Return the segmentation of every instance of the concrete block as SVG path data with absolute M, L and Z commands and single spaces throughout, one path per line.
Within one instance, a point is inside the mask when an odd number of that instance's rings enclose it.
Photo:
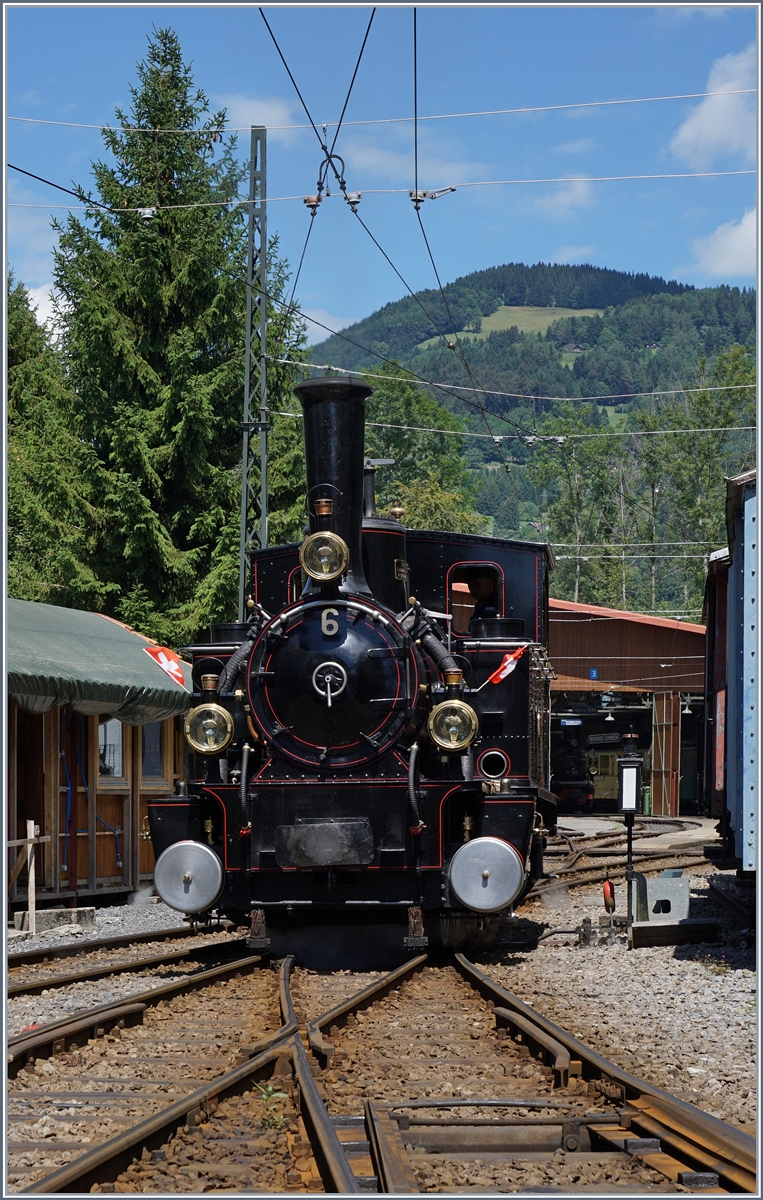
M 28 939 L 30 935 L 26 932 L 13 928 L 8 928 L 7 933 L 7 937 L 9 946 L 12 944 L 16 945 L 17 944 Z
M 710 920 L 691 918 L 673 922 L 652 920 L 633 923 L 629 932 L 629 944 L 632 949 L 642 947 L 686 944 L 691 943 L 720 941 L 716 922 Z
M 40 933 L 66 926 L 77 926 L 81 929 L 94 929 L 96 924 L 94 907 L 73 909 L 38 909 L 36 913 L 36 932 Z M 16 930 L 29 930 L 29 916 L 28 911 L 14 913 L 14 925 Z
M 646 882 L 648 911 L 648 921 L 675 923 L 689 918 L 690 904 L 689 878 L 670 876 L 665 872 L 654 878 L 648 878 Z

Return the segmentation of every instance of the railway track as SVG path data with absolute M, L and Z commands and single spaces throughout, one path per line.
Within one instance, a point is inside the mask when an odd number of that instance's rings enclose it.
M 755 1139 L 626 1072 L 544 1018 L 459 955 L 450 966 L 431 966 L 424 955 L 385 975 L 318 974 L 296 969 L 288 958 L 277 973 L 250 959 L 240 963 L 241 978 L 197 986 L 195 1009 L 186 994 L 142 1012 L 143 1025 L 123 1029 L 112 1044 L 96 1037 L 77 1055 L 55 1055 L 45 1101 L 60 1105 L 69 1138 L 75 1085 L 84 1089 L 84 1055 L 89 1083 L 108 1087 L 111 1127 L 103 1125 L 104 1093 L 87 1096 L 95 1145 L 53 1170 L 24 1169 L 20 1132 L 42 1109 L 38 1080 L 24 1068 L 11 1090 L 11 1176 L 13 1189 L 34 1193 L 80 1192 L 325 1191 L 345 1193 L 447 1191 L 668 1192 L 672 1191 L 755 1192 Z M 215 1050 L 198 1057 L 215 1021 Z M 180 1082 L 169 1088 L 160 1081 L 170 1074 Z M 22 1104 L 32 1107 L 19 1121 Z
M 583 886 L 601 882 L 608 877 L 613 881 L 626 877 L 626 832 L 624 828 L 575 839 L 565 833 L 550 839 L 544 851 L 544 858 L 551 864 L 547 874 L 523 897 L 522 903 L 561 888 Z M 679 844 L 658 849 L 649 847 L 649 841 L 674 831 L 680 832 L 691 828 L 693 823 L 686 821 L 644 818 L 636 822 L 633 844 L 633 859 L 635 867 L 642 873 L 673 867 L 686 867 L 704 859 L 702 845 L 683 847 Z
M 146 971 L 159 966 L 169 966 L 193 960 L 200 961 L 223 956 L 244 947 L 244 937 L 226 936 L 187 935 L 181 943 L 171 942 L 163 943 L 161 939 L 156 939 L 144 946 L 137 947 L 129 940 L 124 947 L 104 948 L 99 947 L 91 951 L 80 950 L 76 969 L 61 970 L 57 963 L 44 960 L 39 963 L 8 965 L 6 994 L 10 998 L 25 995 L 38 995 L 47 990 L 106 978 L 110 976 Z
M 53 944 L 42 949 L 22 951 L 7 954 L 7 969 L 43 964 L 64 958 L 125 949 L 152 942 L 161 943 L 198 937 L 214 937 L 219 931 L 230 927 L 231 922 L 222 922 L 202 933 L 183 926 L 161 930 L 110 936 L 86 941 L 72 942 L 57 945 Z

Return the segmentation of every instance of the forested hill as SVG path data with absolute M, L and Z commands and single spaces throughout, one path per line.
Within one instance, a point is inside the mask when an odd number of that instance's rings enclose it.
M 447 284 L 444 289 L 450 316 L 458 331 L 467 330 L 479 332 L 483 318 L 489 317 L 503 307 L 524 306 L 579 309 L 605 309 L 635 298 L 664 293 L 679 295 L 694 289 L 689 286 L 643 274 L 628 273 L 586 265 L 534 264 L 512 263 L 471 273 Z M 350 338 L 377 353 L 402 361 L 415 352 L 417 346 L 437 332 L 437 327 L 446 332 L 451 332 L 451 321 L 439 291 L 433 289 L 419 292 L 416 299 L 409 297 L 389 303 L 370 316 L 342 331 Z M 335 334 L 313 348 L 312 359 L 354 369 L 373 364 L 374 358 Z

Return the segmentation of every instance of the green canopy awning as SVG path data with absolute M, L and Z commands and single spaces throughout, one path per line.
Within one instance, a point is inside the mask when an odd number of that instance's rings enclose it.
M 10 598 L 6 602 L 7 689 L 11 697 L 25 710 L 39 714 L 65 704 L 82 714 L 109 714 L 129 725 L 142 725 L 184 713 L 189 707 L 190 665 L 182 664 L 186 687 L 177 684 L 143 648 L 157 645 L 114 620 L 99 614 Z

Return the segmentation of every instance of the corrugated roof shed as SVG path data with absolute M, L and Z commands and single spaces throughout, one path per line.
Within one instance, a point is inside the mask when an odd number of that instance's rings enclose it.
M 671 619 L 555 599 L 550 599 L 549 640 L 549 656 L 557 674 L 551 685 L 553 691 L 603 692 L 612 690 L 634 692 L 672 691 L 702 693 L 704 684 L 705 626 Z

